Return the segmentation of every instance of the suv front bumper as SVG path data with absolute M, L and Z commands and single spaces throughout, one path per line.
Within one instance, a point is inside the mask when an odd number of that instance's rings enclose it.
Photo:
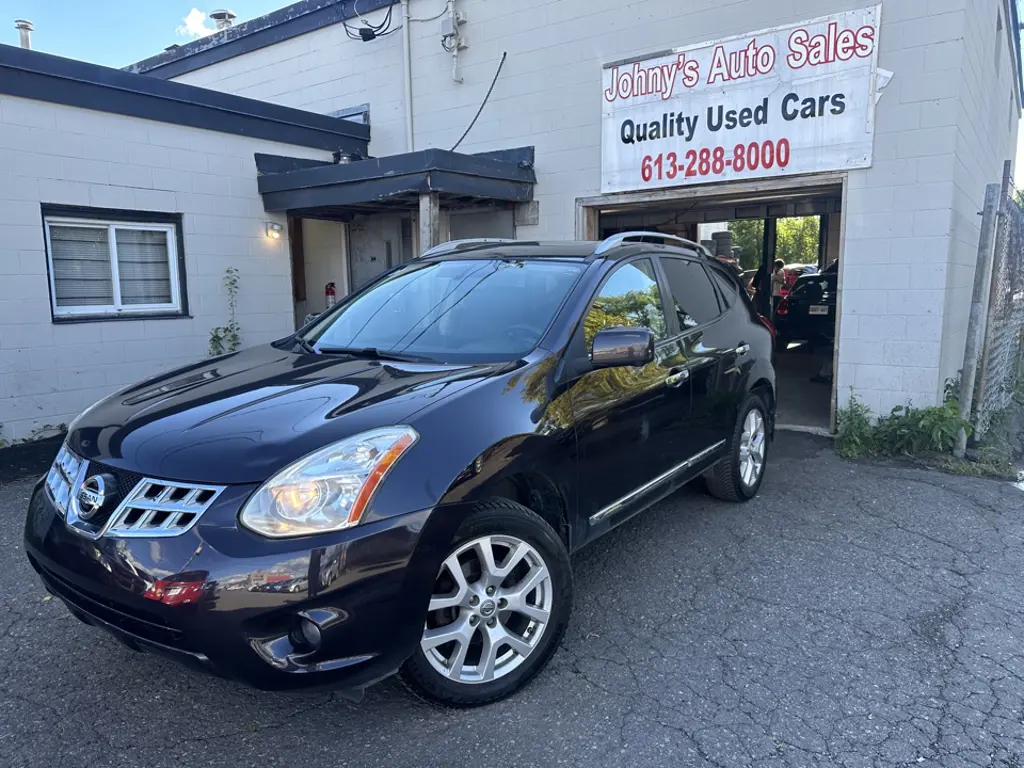
M 457 520 L 451 509 L 419 512 L 374 522 L 332 535 L 284 541 L 268 541 L 240 528 L 223 525 L 233 519 L 251 488 L 229 488 L 216 503 L 230 509 L 210 510 L 203 522 L 179 537 L 157 539 L 87 538 L 69 529 L 40 481 L 31 494 L 24 541 L 29 560 L 50 592 L 60 598 L 81 621 L 105 629 L 133 649 L 165 655 L 195 668 L 266 690 L 319 687 L 359 689 L 394 672 L 415 648 L 443 550 L 451 540 Z M 314 651 L 298 643 L 296 628 L 303 620 L 316 622 L 321 639 Z

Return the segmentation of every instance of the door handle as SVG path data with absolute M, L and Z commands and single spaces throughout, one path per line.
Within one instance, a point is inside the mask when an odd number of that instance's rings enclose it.
M 686 382 L 690 377 L 690 373 L 688 369 L 673 369 L 670 373 L 666 380 L 666 384 L 671 387 L 677 387 Z
M 750 344 L 744 343 L 736 348 L 735 352 L 738 356 L 742 356 L 748 354 L 751 350 Z

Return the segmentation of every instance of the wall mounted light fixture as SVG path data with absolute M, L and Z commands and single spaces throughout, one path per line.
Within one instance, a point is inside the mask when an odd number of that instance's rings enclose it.
M 283 227 L 281 224 L 274 222 L 266 222 L 266 236 L 271 239 L 280 239 L 282 235 Z

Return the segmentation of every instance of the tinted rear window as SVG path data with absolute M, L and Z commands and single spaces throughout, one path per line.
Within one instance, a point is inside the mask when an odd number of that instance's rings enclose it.
M 717 294 L 703 266 L 698 262 L 675 258 L 662 257 L 661 261 L 671 290 L 675 309 L 681 332 L 716 320 L 721 313 Z

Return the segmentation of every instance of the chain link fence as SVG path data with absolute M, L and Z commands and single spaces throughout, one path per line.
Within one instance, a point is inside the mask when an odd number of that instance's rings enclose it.
M 990 289 L 988 300 L 986 329 L 978 375 L 975 421 L 979 435 L 983 435 L 994 416 L 1009 406 L 1016 389 L 1024 384 L 1024 211 L 1022 194 L 1005 178 L 1000 197 Z

